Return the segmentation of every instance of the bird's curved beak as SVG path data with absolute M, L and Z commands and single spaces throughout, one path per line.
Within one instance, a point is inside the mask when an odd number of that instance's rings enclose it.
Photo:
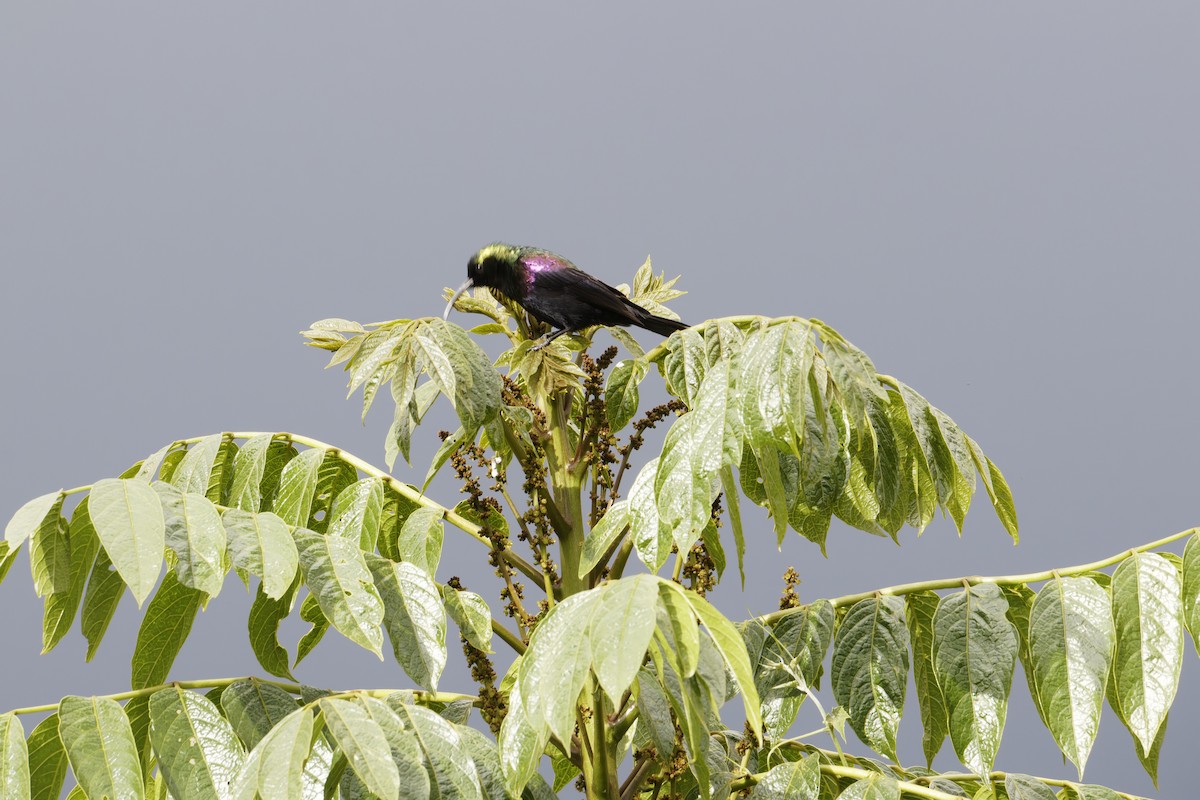
M 447 320 L 450 312 L 458 298 L 468 290 L 473 287 L 473 281 L 469 279 L 456 290 L 456 291 L 449 301 L 446 307 L 442 319 Z

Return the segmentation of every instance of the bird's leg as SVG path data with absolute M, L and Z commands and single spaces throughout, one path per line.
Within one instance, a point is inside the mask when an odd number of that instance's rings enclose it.
M 530 349 L 533 351 L 537 351 L 542 349 L 549 345 L 553 340 L 563 335 L 575 332 L 573 329 L 568 328 L 564 328 L 550 334 L 532 348 Z

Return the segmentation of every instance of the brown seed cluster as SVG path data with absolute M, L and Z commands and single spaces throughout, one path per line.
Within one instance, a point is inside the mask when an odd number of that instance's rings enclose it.
M 785 587 L 782 593 L 779 605 L 781 610 L 795 608 L 801 605 L 800 601 L 795 589 L 801 580 L 799 574 L 795 571 L 794 567 L 789 566 L 783 576 Z

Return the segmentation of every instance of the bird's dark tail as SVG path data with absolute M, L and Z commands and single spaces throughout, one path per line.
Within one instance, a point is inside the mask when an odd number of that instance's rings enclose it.
M 639 326 L 663 336 L 670 336 L 673 332 L 691 327 L 683 322 L 647 313 L 637 323 Z

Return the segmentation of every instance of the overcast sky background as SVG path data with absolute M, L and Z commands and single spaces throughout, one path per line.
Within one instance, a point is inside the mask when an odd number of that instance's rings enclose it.
M 612 283 L 627 281 L 646 255 L 691 292 L 674 305 L 687 321 L 744 313 L 819 316 L 951 415 L 1005 471 L 1018 503 L 1023 543 L 1013 548 L 981 495 L 961 540 L 940 520 L 919 539 L 906 528 L 901 548 L 834 523 L 827 560 L 795 534 L 777 554 L 765 514 L 750 519 L 752 582 L 744 594 L 729 580 L 714 599 L 735 620 L 775 608 L 785 565 L 796 565 L 805 601 L 924 578 L 1024 572 L 1091 561 L 1198 524 L 1196 310 L 1200 248 L 1200 7 L 1187 3 L 698 5 L 437 4 L 415 12 L 384 4 L 6 3 L 0 10 L 0 310 L 8 343 L 0 422 L 5 451 L 0 518 L 37 494 L 114 475 L 170 440 L 224 430 L 290 430 L 328 441 L 381 465 L 390 410 L 376 411 L 363 427 L 340 372 L 323 372 L 324 354 L 303 348 L 297 332 L 323 316 L 370 320 L 441 314 L 441 288 L 460 284 L 469 254 L 496 239 L 551 248 Z M 126 688 L 139 614 L 127 596 L 93 665 L 76 630 L 53 653 L 40 657 L 40 613 L 24 554 L 0 588 L 0 709 Z M 1130 736 L 1107 708 L 1086 779 L 1163 798 L 1193 797 L 1194 745 L 1200 735 L 1200 669 L 1190 642 L 1155 793 L 1135 757 Z M 181 679 L 259 673 L 244 634 L 249 601 L 233 578 L 199 621 L 172 674 Z M 305 683 L 335 687 L 408 687 L 402 671 L 332 634 L 296 672 Z M 1019 673 L 997 768 L 1073 779 L 1035 713 Z M 439 577 L 477 575 L 478 554 L 450 531 Z M 901 752 L 905 763 L 920 763 L 920 715 L 910 691 Z M 437 424 L 421 429 L 412 472 L 398 464 L 397 476 L 420 480 Z M 451 665 L 442 687 L 471 690 L 452 637 Z M 936 766 L 956 766 L 948 741 Z M 818 724 L 807 705 L 796 730 Z

